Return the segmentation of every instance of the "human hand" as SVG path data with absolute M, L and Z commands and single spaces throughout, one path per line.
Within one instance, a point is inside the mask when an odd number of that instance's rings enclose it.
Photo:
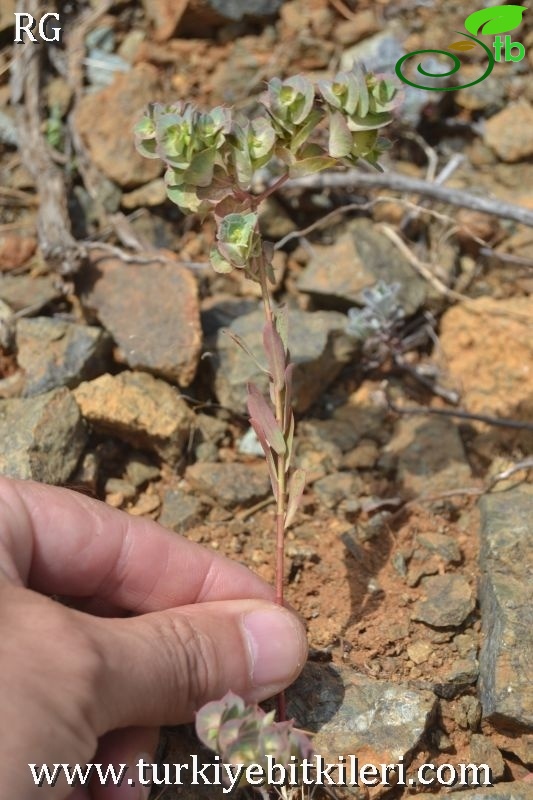
M 160 725 L 191 721 L 197 708 L 231 689 L 249 701 L 260 701 L 276 693 L 293 681 L 306 659 L 305 632 L 294 614 L 273 604 L 273 589 L 245 568 L 167 531 L 152 521 L 133 517 L 72 491 L 0 477 L 0 707 L 2 711 L 2 737 L 0 745 L 0 798 L 92 800 L 144 800 L 143 787 L 124 784 L 120 787 L 96 785 L 71 790 L 64 779 L 53 788 L 35 786 L 28 764 L 134 763 L 154 753 Z M 50 598 L 55 595 L 69 599 L 69 607 Z

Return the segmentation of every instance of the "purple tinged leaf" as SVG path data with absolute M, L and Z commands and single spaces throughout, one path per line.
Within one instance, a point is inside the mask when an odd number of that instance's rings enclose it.
M 273 381 L 275 388 L 279 391 L 283 390 L 285 383 L 285 370 L 286 366 L 285 361 L 286 358 L 284 345 L 278 331 L 271 320 L 265 323 L 263 330 L 263 343 Z
M 263 431 L 259 425 L 254 419 L 250 419 L 250 423 L 256 435 L 265 455 L 274 497 L 277 503 L 278 497 L 278 480 L 276 467 L 272 453 L 272 452 L 264 435 Z
M 284 529 L 287 529 L 292 523 L 305 488 L 305 472 L 301 469 L 297 469 L 292 474 L 289 483 L 289 493 L 286 517 L 285 515 Z
M 251 420 L 252 420 L 261 428 L 268 443 L 273 450 L 279 455 L 284 455 L 286 451 L 286 446 L 283 434 L 273 413 L 266 400 L 254 384 L 248 384 L 248 389 L 247 404 Z

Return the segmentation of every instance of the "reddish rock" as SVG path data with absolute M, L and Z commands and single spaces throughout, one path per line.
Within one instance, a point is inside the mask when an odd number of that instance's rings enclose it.
M 136 151 L 134 145 L 133 128 L 148 103 L 158 99 L 160 92 L 157 69 L 150 64 L 140 64 L 127 73 L 117 73 L 115 79 L 111 85 L 99 91 L 89 94 L 82 98 L 75 113 L 75 124 L 79 134 L 89 150 L 90 159 L 106 176 L 124 188 L 131 189 L 154 179 L 162 172 L 162 165 L 159 159 L 149 159 L 141 157 Z
M 188 0 L 143 0 L 143 4 L 146 15 L 150 20 L 154 26 L 152 34 L 152 38 L 157 42 L 161 42 L 165 41 L 171 37 L 175 31 L 188 5 Z
M 533 107 L 527 102 L 510 103 L 505 109 L 491 117 L 485 124 L 484 139 L 485 143 L 491 147 L 502 161 L 507 162 L 519 161 L 533 155 Z
M 117 437 L 141 449 L 151 450 L 170 463 L 178 463 L 188 440 L 191 426 L 194 421 L 194 415 L 174 387 L 146 373 L 126 371 L 115 376 L 107 374 L 79 385 L 73 393 L 84 418 L 97 430 Z
M 145 263 L 126 263 L 113 256 L 94 252 L 81 278 L 81 299 L 84 307 L 96 315 L 104 327 L 109 331 L 120 348 L 129 367 L 145 370 L 182 386 L 188 386 L 194 378 L 199 358 L 202 339 L 196 281 L 192 274 L 178 263 L 163 263 L 156 261 Z
M 533 352 L 533 340 L 531 336 L 531 300 L 526 297 L 498 300 L 487 297 L 480 297 L 466 304 L 460 303 L 449 309 L 442 317 L 440 344 L 451 379 L 462 391 L 462 405 L 470 412 L 529 420 L 531 416 L 532 404 L 531 396 Z
M 7 232 L 0 236 L 0 271 L 6 271 L 20 267 L 34 254 L 37 246 L 37 240 L 32 236 L 26 236 L 18 234 L 14 232 Z

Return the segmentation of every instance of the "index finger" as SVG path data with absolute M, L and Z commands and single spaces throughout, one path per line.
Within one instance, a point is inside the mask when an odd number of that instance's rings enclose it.
M 28 481 L 21 481 L 0 477 L 0 564 L 10 579 L 26 584 L 42 593 L 96 598 L 133 612 L 142 613 L 204 601 L 249 598 L 274 599 L 273 589 L 245 567 L 163 528 L 154 521 L 131 516 L 73 491 Z

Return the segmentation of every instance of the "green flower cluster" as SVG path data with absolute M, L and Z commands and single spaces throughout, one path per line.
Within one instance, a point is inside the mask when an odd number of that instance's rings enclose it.
M 375 165 L 385 145 L 376 132 L 390 122 L 396 91 L 392 84 L 354 66 L 351 72 L 339 72 L 332 81 L 319 81 L 316 87 L 305 76 L 296 76 L 283 80 L 272 78 L 260 100 L 261 113 L 251 119 L 228 108 L 218 107 L 203 114 L 190 104 L 179 102 L 174 105 L 152 104 L 135 128 L 136 145 L 140 153 L 149 158 L 161 158 L 167 167 L 165 178 L 168 195 L 185 213 L 196 212 L 205 213 L 214 208 L 217 215 L 217 206 L 240 191 L 246 200 L 256 171 L 275 157 L 290 177 L 310 174 L 337 164 L 352 165 L 361 157 Z M 310 140 L 313 133 L 324 122 L 330 126 L 328 148 Z M 236 202 L 229 208 L 224 204 L 224 213 L 248 210 L 250 205 L 239 206 Z
M 267 770 L 267 755 L 273 757 L 275 762 L 287 766 L 293 758 L 300 762 L 312 756 L 312 746 L 310 740 L 302 733 L 294 729 L 292 721 L 279 723 L 274 721 L 275 712 L 266 713 L 257 706 L 245 705 L 244 700 L 229 691 L 221 700 L 208 703 L 199 710 L 196 717 L 196 732 L 202 743 L 220 755 L 223 763 L 248 765 L 258 764 Z

